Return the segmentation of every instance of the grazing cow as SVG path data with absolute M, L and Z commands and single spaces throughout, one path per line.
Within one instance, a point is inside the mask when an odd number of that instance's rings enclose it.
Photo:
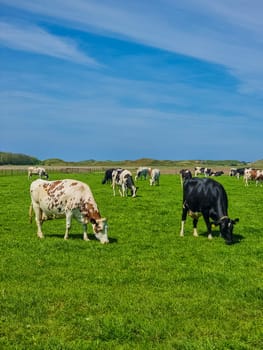
M 229 172 L 229 176 L 236 176 L 237 169 L 235 168 L 231 168 Z
M 150 184 L 151 186 L 156 185 L 160 186 L 159 185 L 160 175 L 160 170 L 155 168 L 156 169 L 152 169 L 151 172 Z
M 44 168 L 40 167 L 29 167 L 28 170 L 28 179 L 30 179 L 32 175 L 38 175 L 40 178 L 45 177 L 47 179 L 49 178 L 48 174 Z
M 137 170 L 135 178 L 135 181 L 139 180 L 137 179 L 142 179 L 146 180 L 147 176 L 149 176 L 151 172 L 151 168 L 143 167 L 139 167 Z
M 190 179 L 192 178 L 192 174 L 190 170 L 188 169 L 183 169 L 178 173 L 180 173 L 181 185 L 183 185 L 183 183 L 185 180 Z
M 123 197 L 128 195 L 128 188 L 131 192 L 132 197 L 136 197 L 136 194 L 138 187 L 135 186 L 134 183 L 131 172 L 125 169 L 117 169 L 113 171 L 112 176 L 112 181 L 113 193 L 114 197 L 116 195 L 115 191 L 115 187 L 118 186 L 120 195 Z
M 32 222 L 32 209 L 34 209 L 36 222 L 38 230 L 37 234 L 39 238 L 43 238 L 42 228 L 42 224 L 44 220 L 66 217 L 66 231 L 63 239 L 68 239 L 72 216 L 83 225 L 83 239 L 88 241 L 87 228 L 89 221 L 92 225 L 95 236 L 102 243 L 109 243 L 107 232 L 107 220 L 101 217 L 100 213 L 91 191 L 88 185 L 80 181 L 67 179 L 54 181 L 48 181 L 39 179 L 34 181 L 33 181 L 30 187 L 31 202 L 30 211 L 30 217 Z
M 212 171 L 210 168 L 199 167 L 195 167 L 195 177 L 200 174 L 202 175 L 202 174 L 206 176 L 204 177 L 210 176 L 210 175 Z
M 104 179 L 103 177 L 102 184 L 108 183 L 112 183 L 112 172 L 117 169 L 113 168 L 110 168 L 112 169 L 107 169 L 105 172 Z
M 204 174 L 204 169 L 206 168 L 200 167 L 195 167 L 194 170 L 195 170 L 194 174 L 195 178 L 197 175 Z
M 211 176 L 212 172 L 212 169 L 210 168 L 205 168 L 204 173 L 205 177 L 210 176 Z
M 184 181 L 183 189 L 183 204 L 182 219 L 180 235 L 184 237 L 184 225 L 186 220 L 187 212 L 193 219 L 193 232 L 194 236 L 198 236 L 197 229 L 198 218 L 203 215 L 207 228 L 208 234 L 208 238 L 212 239 L 211 226 L 212 224 L 220 226 L 220 232 L 221 234 L 228 244 L 233 243 L 233 225 L 240 220 L 239 219 L 231 220 L 228 216 L 228 201 L 226 192 L 223 186 L 219 183 L 211 179 L 205 178 L 195 178 Z M 214 221 L 210 223 L 210 217 Z
M 229 176 L 236 176 L 239 180 L 240 176 L 244 176 L 244 174 L 245 168 L 231 168 L 229 174 Z

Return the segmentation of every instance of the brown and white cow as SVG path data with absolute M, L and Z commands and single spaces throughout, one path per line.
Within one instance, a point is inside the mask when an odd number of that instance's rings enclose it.
M 48 174 L 44 168 L 40 167 L 29 167 L 28 170 L 28 179 L 30 179 L 32 175 L 38 175 L 40 178 L 45 177 L 47 179 L 49 178 Z
M 99 210 L 89 186 L 82 182 L 75 180 L 69 179 L 50 181 L 40 179 L 33 181 L 30 187 L 31 203 L 29 214 L 32 222 L 32 209 L 34 210 L 37 227 L 37 234 L 39 238 L 43 238 L 42 227 L 42 223 L 46 220 L 66 217 L 66 231 L 63 239 L 68 239 L 72 216 L 83 225 L 83 239 L 88 241 L 87 228 L 89 221 L 92 225 L 95 236 L 102 243 L 109 243 L 107 232 L 108 227 L 106 218 L 101 218 Z
M 244 178 L 245 186 L 247 186 L 249 185 L 249 181 L 255 181 L 256 185 L 256 186 L 261 182 L 263 181 L 263 171 L 258 169 L 248 168 L 246 168 L 244 172 Z
M 260 182 L 262 187 L 263 177 L 263 170 L 257 170 L 257 173 L 255 181 L 256 179 L 256 187 Z
M 254 180 L 256 179 L 257 171 L 256 169 L 250 168 L 245 168 L 244 173 L 244 178 L 245 186 L 248 186 L 249 185 L 249 181 Z

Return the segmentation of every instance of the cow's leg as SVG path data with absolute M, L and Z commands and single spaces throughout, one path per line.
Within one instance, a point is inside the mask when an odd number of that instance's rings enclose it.
M 208 239 L 212 240 L 210 239 L 212 239 L 211 224 L 209 219 L 209 215 L 205 214 L 203 214 L 204 219 L 206 224 L 208 236 Z
M 193 221 L 193 236 L 198 237 L 197 226 L 198 222 L 198 218 L 194 218 Z
M 36 223 L 37 227 L 37 236 L 40 238 L 44 238 L 44 236 L 42 232 L 42 211 L 39 206 L 34 206 L 35 218 Z
M 66 212 L 66 231 L 64 237 L 65 240 L 67 240 L 69 236 L 70 227 L 71 227 L 72 212 L 71 211 L 67 211 L 69 212 Z
M 113 192 L 114 197 L 116 195 L 115 188 L 115 181 L 113 180 L 112 184 Z
M 183 206 L 182 216 L 181 225 L 180 236 L 183 237 L 184 235 L 184 227 L 187 215 L 187 213 L 188 209 L 184 207 Z
M 136 190 L 137 190 L 135 186 L 132 186 L 132 191 L 131 189 L 132 195 L 132 197 L 136 197 Z
M 83 224 L 83 240 L 88 241 L 89 241 L 88 235 L 87 232 L 87 224 Z
M 125 195 L 125 186 L 123 183 L 119 189 L 120 194 L 123 198 Z

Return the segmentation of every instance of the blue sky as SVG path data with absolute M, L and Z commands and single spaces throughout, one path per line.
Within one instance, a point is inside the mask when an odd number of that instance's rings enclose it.
M 250 161 L 262 159 L 263 141 L 263 20 L 263 2 L 259 0 L 244 1 L 240 0 L 99 0 L 0 0 L 0 102 L 1 110 L 0 151 L 29 154 L 40 159 L 59 158 L 69 161 L 93 159 L 100 160 L 118 160 L 147 158 L 178 160 L 192 159 L 201 160 L 218 160 L 232 159 Z

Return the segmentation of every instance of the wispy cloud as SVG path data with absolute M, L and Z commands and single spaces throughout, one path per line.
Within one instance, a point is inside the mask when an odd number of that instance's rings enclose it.
M 263 69 L 262 65 L 263 57 L 263 23 L 261 19 L 263 4 L 260 0 L 253 0 L 248 3 L 238 0 L 214 2 L 207 0 L 193 0 L 183 1 L 163 0 L 142 1 L 136 0 L 129 2 L 105 0 L 98 1 L 94 0 L 87 1 L 79 0 L 65 2 L 61 0 L 48 0 L 44 3 L 39 0 L 12 0 L 12 4 L 7 0 L 0 1 L 32 13 L 41 18 L 85 31 L 91 31 L 112 37 L 116 37 L 192 57 L 224 66 L 228 71 L 240 81 L 239 91 L 245 93 L 256 92 L 262 95 L 263 89 L 262 81 L 263 77 Z
M 0 44 L 9 48 L 19 50 L 50 56 L 73 62 L 95 66 L 99 64 L 92 58 L 81 52 L 72 41 L 51 34 L 37 26 L 12 24 L 4 22 L 0 22 Z
M 263 8 L 261 1 L 225 0 L 218 1 L 204 0 L 135 0 L 131 1 L 111 0 L 0 0 L 3 10 L 0 15 L 0 46 L 32 53 L 36 55 L 16 55 L 10 50 L 2 50 L 3 56 L 0 86 L 0 98 L 4 119 L 0 134 L 1 144 L 8 150 L 22 149 L 31 154 L 33 144 L 38 156 L 45 158 L 53 157 L 54 149 L 60 150 L 58 156 L 65 159 L 72 159 L 89 157 L 111 159 L 118 157 L 125 159 L 143 156 L 166 158 L 234 158 L 239 154 L 241 158 L 250 160 L 261 155 L 262 131 L 263 53 L 263 23 L 260 16 Z M 105 69 L 87 69 L 86 64 L 93 68 L 98 65 L 97 60 L 105 63 Z M 46 140 L 52 140 L 54 147 L 46 149 Z M 27 149 L 25 139 L 30 139 Z
M 261 17 L 263 6 L 260 0 L 253 0 L 247 3 L 235 0 L 230 2 L 226 0 L 215 2 L 204 0 L 173 1 L 169 0 L 160 1 L 156 0 L 148 1 L 135 0 L 131 2 L 95 0 L 86 1 L 82 0 L 69 1 L 57 0 L 48 0 L 44 2 L 40 0 L 15 0 L 11 2 L 6 0 L 0 0 L 2 2 L 33 13 L 51 21 L 59 21 L 69 26 L 88 31 L 92 31 L 113 37 L 124 38 L 131 41 L 173 52 L 179 53 L 225 66 L 229 71 L 243 82 L 243 91 L 248 91 L 259 88 L 258 80 L 263 78 L 263 70 L 262 66 L 263 54 L 262 46 L 263 24 Z M 90 60 L 73 47 L 60 40 L 56 51 L 52 45 L 54 56 L 68 56 L 80 61 Z M 46 38 L 47 44 L 51 39 L 47 33 L 43 33 L 38 29 L 34 35 Z M 44 45 L 39 51 L 48 51 Z

